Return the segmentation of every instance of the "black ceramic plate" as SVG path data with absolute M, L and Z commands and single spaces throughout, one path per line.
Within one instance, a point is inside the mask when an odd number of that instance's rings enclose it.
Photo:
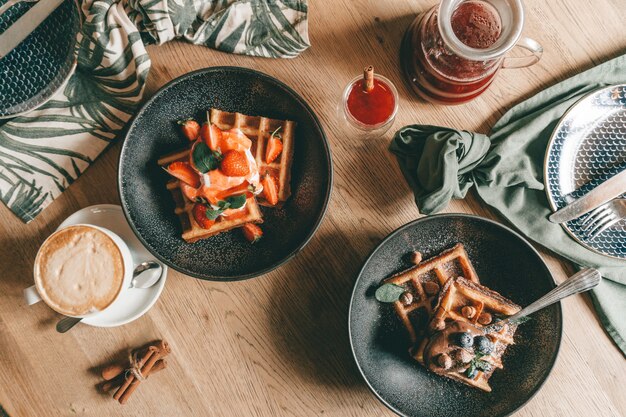
M 396 318 L 391 305 L 377 302 L 373 294 L 383 279 L 410 266 L 406 255 L 415 250 L 421 251 L 425 258 L 434 256 L 458 242 L 463 243 L 482 283 L 522 306 L 529 304 L 553 288 L 555 284 L 547 267 L 532 246 L 519 235 L 508 228 L 489 220 L 469 215 L 447 214 L 422 218 L 400 228 L 387 237 L 371 254 L 357 278 L 350 305 L 349 330 L 353 353 L 360 372 L 371 389 L 382 402 L 398 414 L 405 416 L 443 417 L 502 416 L 509 415 L 526 403 L 539 389 L 552 369 L 560 346 L 562 327 L 562 315 L 559 303 L 534 314 L 531 320 L 520 326 L 515 336 L 515 344 L 509 347 L 503 358 L 504 369 L 495 371 L 490 381 L 493 391 L 486 393 L 429 372 L 408 355 L 409 341 L 404 329 Z
M 330 196 L 332 180 L 332 165 L 329 147 L 322 127 L 312 110 L 298 94 L 281 82 L 267 75 L 248 69 L 233 67 L 213 67 L 190 73 L 168 83 L 144 105 L 130 125 L 120 157 L 118 183 L 122 207 L 131 227 L 148 250 L 160 260 L 176 270 L 198 278 L 214 280 L 234 280 L 250 278 L 270 271 L 294 256 L 311 238 L 323 218 Z M 174 212 L 174 201 L 165 186 L 169 176 L 156 164 L 159 157 L 182 148 L 186 145 L 176 121 L 190 117 L 206 121 L 206 111 L 212 107 L 227 111 L 296 121 L 294 158 L 291 178 L 292 195 L 282 208 L 262 208 L 264 237 L 254 246 L 245 240 L 239 230 L 228 232 L 191 244 L 185 242 L 181 237 L 181 226 Z

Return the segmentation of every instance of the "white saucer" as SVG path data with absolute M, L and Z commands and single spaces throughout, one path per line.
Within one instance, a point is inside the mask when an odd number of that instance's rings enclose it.
M 76 224 L 90 224 L 102 227 L 110 230 L 122 238 L 128 246 L 133 257 L 133 261 L 135 266 L 144 261 L 154 260 L 154 256 L 143 246 L 132 231 L 127 222 L 120 206 L 108 204 L 101 204 L 88 207 L 77 211 L 60 224 L 59 229 L 65 227 Z M 127 291 L 102 313 L 82 320 L 82 323 L 98 327 L 110 327 L 119 326 L 135 320 L 143 315 L 152 307 L 159 297 L 164 287 L 168 271 L 167 266 L 162 264 L 163 268 L 162 277 L 156 285 L 147 289 L 131 289 Z

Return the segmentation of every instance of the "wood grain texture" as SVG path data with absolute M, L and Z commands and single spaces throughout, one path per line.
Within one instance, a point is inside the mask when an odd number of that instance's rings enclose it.
M 38 246 L 68 215 L 85 206 L 101 203 L 119 203 L 115 179 L 120 142 L 107 152 L 51 206 L 26 227 L 2 205 L 0 231 L 0 403 L 12 417 L 31 416 L 367 416 L 392 415 L 367 389 L 352 360 L 347 333 L 348 302 L 354 279 L 365 257 L 390 231 L 420 216 L 393 157 L 386 151 L 392 132 L 379 140 L 361 143 L 342 135 L 334 113 L 342 88 L 369 63 L 395 83 L 400 93 L 400 108 L 394 129 L 410 123 L 438 124 L 485 132 L 510 106 L 556 82 L 626 51 L 626 38 L 623 33 L 626 11 L 621 0 L 561 0 L 553 1 L 527 0 L 525 34 L 541 42 L 546 51 L 542 60 L 530 69 L 502 71 L 488 92 L 471 103 L 456 107 L 433 106 L 415 99 L 402 81 L 398 61 L 398 48 L 403 32 L 415 15 L 435 3 L 427 0 L 310 0 L 310 26 L 312 47 L 294 60 L 271 60 L 229 55 L 177 42 L 148 48 L 153 62 L 145 97 L 151 96 L 164 83 L 192 70 L 215 65 L 236 65 L 258 69 L 282 80 L 300 93 L 320 116 L 332 146 L 336 173 L 332 200 L 324 223 L 306 248 L 293 261 L 259 279 L 235 283 L 202 282 L 171 271 L 163 296 L 146 316 L 121 328 L 101 329 L 80 325 L 64 336 L 55 332 L 53 325 L 59 317 L 41 304 L 27 308 L 22 300 L 22 288 L 32 284 L 32 265 Z M 556 416 L 613 417 L 626 415 L 626 361 L 603 331 L 586 295 L 564 300 L 564 336 L 557 364 L 542 390 L 516 415 L 522 417 Z M 100 379 L 94 369 L 130 349 L 156 338 L 165 338 L 173 345 L 167 370 L 146 381 L 124 407 L 94 390 Z M 446 211 L 472 213 L 501 220 L 471 194 L 465 200 L 452 202 Z M 573 272 L 570 265 L 542 250 L 548 265 L 559 282 Z

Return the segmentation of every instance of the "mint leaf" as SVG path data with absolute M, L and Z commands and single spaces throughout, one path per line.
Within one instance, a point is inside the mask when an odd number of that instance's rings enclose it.
M 218 216 L 222 214 L 224 210 L 222 209 L 215 210 L 210 207 L 206 209 L 206 216 L 209 220 L 213 220 L 217 219 Z
M 489 372 L 492 368 L 492 364 L 487 361 L 481 359 L 482 357 L 487 356 L 479 353 L 476 353 L 475 357 L 470 361 L 470 365 L 466 371 L 466 376 L 469 378 L 473 378 L 478 370 L 485 372 Z
M 473 362 L 476 368 L 484 372 L 489 372 L 487 371 L 491 370 L 491 365 L 489 362 L 482 360 L 477 360 Z
M 229 197 L 225 200 L 220 200 L 217 204 L 219 209 L 213 209 L 212 207 L 208 207 L 206 211 L 206 217 L 210 220 L 215 220 L 219 216 L 226 210 L 230 208 L 234 209 L 238 209 L 242 207 L 246 202 L 246 194 L 241 194 L 243 195 Z
M 228 197 L 226 201 L 230 204 L 230 208 L 234 209 L 238 209 L 244 206 L 246 202 L 247 198 L 245 194 L 240 194 L 242 195 Z
M 476 366 L 473 360 L 470 364 L 470 365 L 466 371 L 466 376 L 469 378 L 474 378 L 474 377 L 476 374 Z
M 199 142 L 194 145 L 193 150 L 192 156 L 195 167 L 202 173 L 206 173 L 219 167 L 219 164 L 221 156 L 220 152 L 214 152 L 203 142 Z
M 388 283 L 382 285 L 376 290 L 375 297 L 378 301 L 386 303 L 391 303 L 399 300 L 400 296 L 406 291 L 403 287 L 393 284 Z

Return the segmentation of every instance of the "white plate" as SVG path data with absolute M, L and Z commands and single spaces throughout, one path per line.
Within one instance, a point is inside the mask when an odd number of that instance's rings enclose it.
M 80 210 L 71 215 L 60 225 L 58 229 L 77 224 L 90 224 L 102 227 L 110 230 L 122 238 L 128 246 L 133 257 L 134 267 L 143 261 L 154 260 L 154 256 L 142 245 L 130 228 L 120 206 L 108 204 L 89 206 Z M 147 289 L 131 289 L 125 292 L 108 308 L 103 312 L 95 316 L 82 320 L 82 323 L 98 327 L 113 327 L 122 325 L 135 320 L 147 312 L 155 303 L 159 297 L 164 287 L 168 271 L 167 266 L 163 265 L 162 279 L 155 285 Z

